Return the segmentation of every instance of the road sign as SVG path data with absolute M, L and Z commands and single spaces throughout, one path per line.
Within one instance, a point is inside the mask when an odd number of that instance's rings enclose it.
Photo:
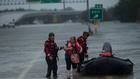
M 90 19 L 93 20 L 102 20 L 103 18 L 103 9 L 101 8 L 91 8 L 90 11 Z
M 103 4 L 95 4 L 95 8 L 103 8 Z

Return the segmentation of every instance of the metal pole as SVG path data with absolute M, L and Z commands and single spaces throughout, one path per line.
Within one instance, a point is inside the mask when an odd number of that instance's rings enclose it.
M 63 0 L 63 8 L 65 11 L 65 0 Z
M 87 18 L 89 22 L 89 0 L 87 0 Z
M 89 11 L 90 13 L 89 8 L 89 0 L 87 0 L 86 5 L 87 3 L 87 22 L 88 28 L 90 35 L 93 35 L 93 31 L 91 29 L 90 25 L 90 21 L 89 16 L 90 18 Z

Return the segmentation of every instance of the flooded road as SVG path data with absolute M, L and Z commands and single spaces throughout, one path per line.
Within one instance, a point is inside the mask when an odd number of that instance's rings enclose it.
M 64 24 L 60 24 L 40 25 L 32 25 L 20 26 L 13 29 L 14 28 L 6 29 L 0 29 L 0 79 L 46 79 L 45 77 L 47 69 L 47 65 L 44 58 L 43 46 L 44 42 L 47 38 L 49 32 L 53 32 L 56 34 L 56 38 L 55 38 L 58 45 L 59 46 L 63 46 L 69 38 L 69 37 L 73 36 L 77 36 L 77 37 L 81 35 L 83 31 L 88 31 L 88 27 L 84 24 L 76 23 L 66 23 Z M 114 76 L 110 75 L 106 76 L 93 76 L 91 77 L 87 76 L 83 76 L 77 73 L 71 74 L 70 79 L 140 79 L 140 67 L 139 69 L 140 63 L 140 24 L 133 23 L 129 23 L 109 22 L 101 22 L 99 32 L 88 38 L 88 43 L 89 51 L 88 49 L 89 58 L 96 57 L 98 57 L 98 54 L 101 52 L 103 43 L 107 41 L 111 43 L 113 50 L 113 54 L 117 57 L 124 58 L 124 59 L 128 58 L 135 64 L 134 67 L 134 74 L 132 75 L 126 75 Z M 58 79 L 69 79 L 69 77 L 67 77 L 65 65 L 64 55 L 64 51 L 62 50 L 60 51 L 59 51 L 58 72 Z

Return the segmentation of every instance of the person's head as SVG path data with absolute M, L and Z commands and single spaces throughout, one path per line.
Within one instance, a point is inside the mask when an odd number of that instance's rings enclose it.
M 54 41 L 55 37 L 55 34 L 52 32 L 50 32 L 49 35 L 48 35 L 50 40 Z
M 72 45 L 75 46 L 76 42 L 76 37 L 74 36 L 70 38 Z
M 102 49 L 103 52 L 111 52 L 112 54 L 112 47 L 110 43 L 109 42 L 105 42 Z
M 87 32 L 83 32 L 83 36 L 86 40 L 89 36 L 89 33 Z

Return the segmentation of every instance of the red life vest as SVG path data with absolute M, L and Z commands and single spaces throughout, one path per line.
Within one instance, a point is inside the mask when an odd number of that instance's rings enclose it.
M 66 50 L 66 52 L 70 57 L 72 53 L 72 52 L 71 48 L 72 50 L 72 45 L 71 41 L 69 41 L 68 46 L 68 50 Z M 77 52 L 77 53 L 81 53 L 82 49 L 82 48 L 76 40 L 76 48 L 75 48 Z
M 100 56 L 105 57 L 109 57 L 113 56 L 111 52 L 103 52 L 99 54 Z
M 87 47 L 86 40 L 83 36 L 80 36 L 77 40 L 78 42 L 82 48 L 86 48 Z
M 57 46 L 57 44 L 53 41 L 49 39 L 46 41 L 45 42 L 44 47 L 44 51 L 47 57 L 51 56 L 55 56 L 55 49 Z

